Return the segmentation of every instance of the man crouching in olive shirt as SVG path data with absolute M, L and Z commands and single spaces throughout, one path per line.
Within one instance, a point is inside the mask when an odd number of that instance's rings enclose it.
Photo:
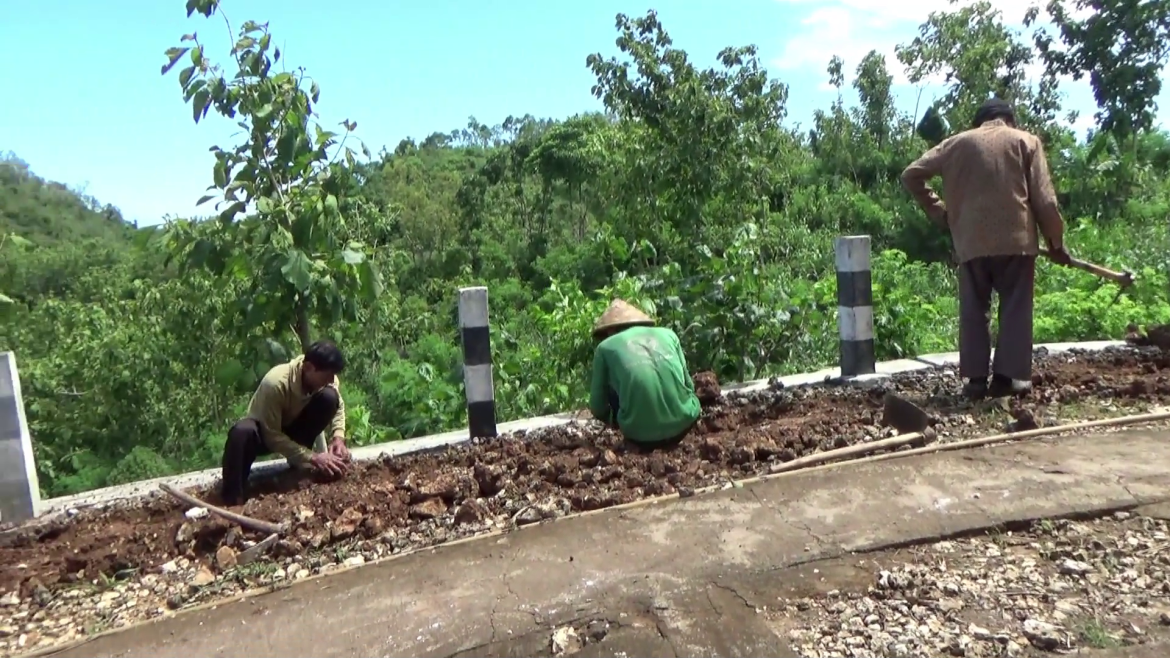
M 339 348 L 330 341 L 318 341 L 309 346 L 303 355 L 269 370 L 251 399 L 247 416 L 235 423 L 229 431 L 223 454 L 221 495 L 225 505 L 232 506 L 244 502 L 252 465 L 257 457 L 275 452 L 284 456 L 292 467 L 313 470 L 329 476 L 341 476 L 348 472 L 350 455 L 345 443 L 345 406 L 339 391 L 337 377 L 345 368 L 345 360 Z M 330 441 L 326 452 L 314 453 L 312 447 L 324 431 L 329 431 Z

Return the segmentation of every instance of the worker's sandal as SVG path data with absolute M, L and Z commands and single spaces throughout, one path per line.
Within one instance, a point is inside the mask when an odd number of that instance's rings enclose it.
M 994 398 L 999 398 L 1012 396 L 1017 397 L 1025 396 L 1030 392 L 1032 387 L 1030 381 L 1015 380 L 1004 376 L 994 375 L 987 389 L 987 396 Z
M 987 378 L 970 378 L 963 388 L 963 395 L 973 401 L 978 401 L 983 399 L 987 396 L 989 387 Z

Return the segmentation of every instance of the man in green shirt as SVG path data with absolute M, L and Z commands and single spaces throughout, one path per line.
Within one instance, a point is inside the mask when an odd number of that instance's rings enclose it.
M 240 504 L 244 501 L 251 469 L 256 457 L 276 452 L 284 456 L 292 467 L 314 470 L 333 477 L 347 473 L 350 455 L 345 443 L 345 407 L 338 388 L 337 375 L 344 371 L 345 361 L 340 349 L 330 341 L 319 341 L 306 348 L 304 355 L 274 367 L 265 375 L 251 399 L 247 415 L 229 430 L 223 453 L 221 496 L 227 506 Z M 315 453 L 313 448 L 319 436 L 327 431 L 331 438 L 326 452 Z
M 611 426 L 616 426 L 631 443 L 650 448 L 674 445 L 682 440 L 700 417 L 701 409 L 678 336 L 669 329 L 654 326 L 654 321 L 638 309 L 623 300 L 615 299 L 595 324 L 593 335 L 600 342 L 595 349 L 590 400 L 590 409 L 594 417 Z

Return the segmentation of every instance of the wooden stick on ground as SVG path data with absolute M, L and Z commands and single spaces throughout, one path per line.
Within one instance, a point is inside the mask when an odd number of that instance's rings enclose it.
M 1105 427 L 1117 427 L 1141 423 L 1170 420 L 1170 412 L 1155 412 L 1144 414 L 1080 422 L 965 440 L 949 443 L 938 443 L 905 451 L 877 455 L 849 461 L 848 463 L 865 463 L 944 451 L 956 450 L 1074 431 Z M 818 470 L 829 466 L 819 464 L 874 451 L 896 448 L 913 442 L 921 438 L 921 434 L 913 433 L 810 455 L 788 462 L 774 465 L 769 470 L 770 474 L 798 470 Z
M 846 447 L 808 455 L 786 462 L 773 465 L 769 469 L 770 474 L 801 469 L 828 461 L 887 449 L 893 449 L 925 440 L 923 433 L 914 432 L 900 435 L 876 441 L 861 443 Z
M 160 488 L 169 495 L 191 506 L 205 508 L 211 513 L 248 529 L 263 533 L 281 535 L 287 530 L 284 524 L 277 524 L 241 515 L 206 503 L 165 483 L 160 483 Z

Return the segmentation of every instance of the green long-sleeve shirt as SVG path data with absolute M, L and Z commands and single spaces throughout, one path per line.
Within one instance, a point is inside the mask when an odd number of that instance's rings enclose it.
M 602 341 L 595 350 L 590 401 L 590 409 L 594 417 L 605 422 L 613 422 L 609 394 L 615 392 L 618 403 L 616 423 L 626 438 L 636 443 L 654 443 L 676 437 L 697 421 L 702 412 L 678 337 L 672 330 L 659 327 L 631 327 Z
M 313 453 L 310 448 L 300 445 L 283 432 L 283 428 L 300 414 L 313 395 L 305 392 L 301 380 L 303 355 L 287 363 L 275 366 L 268 371 L 250 401 L 247 417 L 259 421 L 264 427 L 264 441 L 269 449 L 285 457 L 292 466 L 302 467 L 308 463 Z M 328 437 L 344 436 L 346 421 L 345 407 L 339 391 L 339 402 L 338 409 L 327 429 Z M 336 376 L 331 386 L 339 386 Z

